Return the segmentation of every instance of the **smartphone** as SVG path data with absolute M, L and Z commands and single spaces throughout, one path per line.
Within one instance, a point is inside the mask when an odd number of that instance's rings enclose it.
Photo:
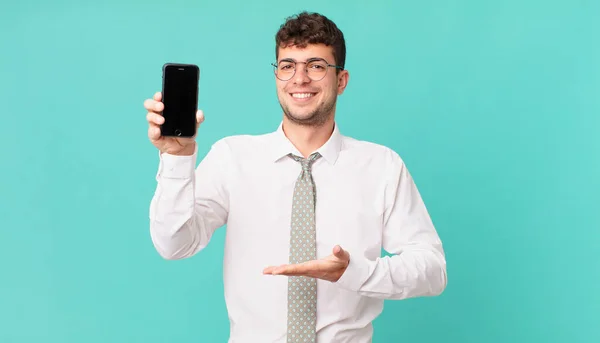
M 196 127 L 196 115 L 198 108 L 199 66 L 192 64 L 167 63 L 163 64 L 162 99 L 164 106 L 163 112 L 164 122 L 161 126 L 161 136 L 191 137 L 195 135 Z

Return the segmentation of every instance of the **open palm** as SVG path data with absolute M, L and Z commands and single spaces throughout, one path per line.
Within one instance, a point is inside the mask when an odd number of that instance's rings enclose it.
M 289 264 L 278 266 L 271 266 L 264 269 L 262 274 L 293 276 L 304 276 L 321 279 L 333 282 L 338 281 L 348 266 L 350 257 L 348 252 L 344 250 L 337 244 L 333 249 L 333 254 L 322 259 L 309 261 L 297 264 Z

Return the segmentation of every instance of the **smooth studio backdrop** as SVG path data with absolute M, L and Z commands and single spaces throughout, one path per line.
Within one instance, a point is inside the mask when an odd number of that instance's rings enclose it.
M 599 342 L 600 222 L 599 210 L 600 140 L 600 4 L 591 0 L 537 1 L 296 1 L 13 1 L 3 3 L 0 15 L 0 148 L 0 343 L 225 342 L 229 331 L 221 280 L 224 228 L 218 231 L 208 248 L 190 260 L 165 262 L 154 250 L 148 232 L 148 208 L 155 186 L 158 154 L 148 141 L 143 101 L 161 88 L 161 67 L 164 62 L 196 63 L 201 67 L 200 105 L 207 117 L 197 140 L 201 157 L 214 141 L 227 135 L 265 133 L 276 129 L 281 117 L 270 63 L 274 61 L 274 34 L 286 17 L 304 9 L 329 15 L 345 33 L 348 48 L 347 67 L 351 75 L 346 93 L 339 98 L 337 120 L 344 134 L 386 145 L 400 153 L 414 176 L 446 248 L 449 278 L 448 287 L 441 297 L 389 302 L 375 325 L 375 342 L 451 343 L 560 342 Z

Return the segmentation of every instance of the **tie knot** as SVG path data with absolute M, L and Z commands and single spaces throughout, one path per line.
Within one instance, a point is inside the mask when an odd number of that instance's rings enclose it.
M 314 162 L 315 161 L 320 157 L 321 157 L 320 153 L 316 152 L 312 154 L 307 158 L 304 158 L 296 155 L 290 154 L 289 156 L 298 162 L 300 162 L 302 166 L 303 170 L 308 171 L 306 170 L 310 170 L 311 167 Z

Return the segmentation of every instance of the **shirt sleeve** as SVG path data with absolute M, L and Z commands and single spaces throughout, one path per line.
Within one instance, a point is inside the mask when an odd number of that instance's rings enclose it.
M 442 293 L 447 283 L 447 275 L 445 255 L 442 244 L 418 190 L 406 166 L 396 153 L 390 151 L 389 168 L 382 169 L 391 171 L 386 187 L 384 221 L 382 239 L 383 249 L 391 255 L 371 260 L 359 255 L 353 256 L 351 252 L 349 265 L 337 283 L 345 289 L 357 292 L 364 296 L 386 299 L 403 299 L 421 296 L 434 296 Z
M 164 259 L 181 259 L 190 257 L 206 247 L 216 229 L 226 224 L 228 212 L 227 170 L 227 163 L 230 152 L 225 141 L 221 140 L 214 144 L 195 170 L 194 166 L 197 160 L 197 147 L 192 156 L 177 156 L 159 152 L 159 167 L 156 177 L 157 185 L 150 207 L 150 235 L 155 248 Z

